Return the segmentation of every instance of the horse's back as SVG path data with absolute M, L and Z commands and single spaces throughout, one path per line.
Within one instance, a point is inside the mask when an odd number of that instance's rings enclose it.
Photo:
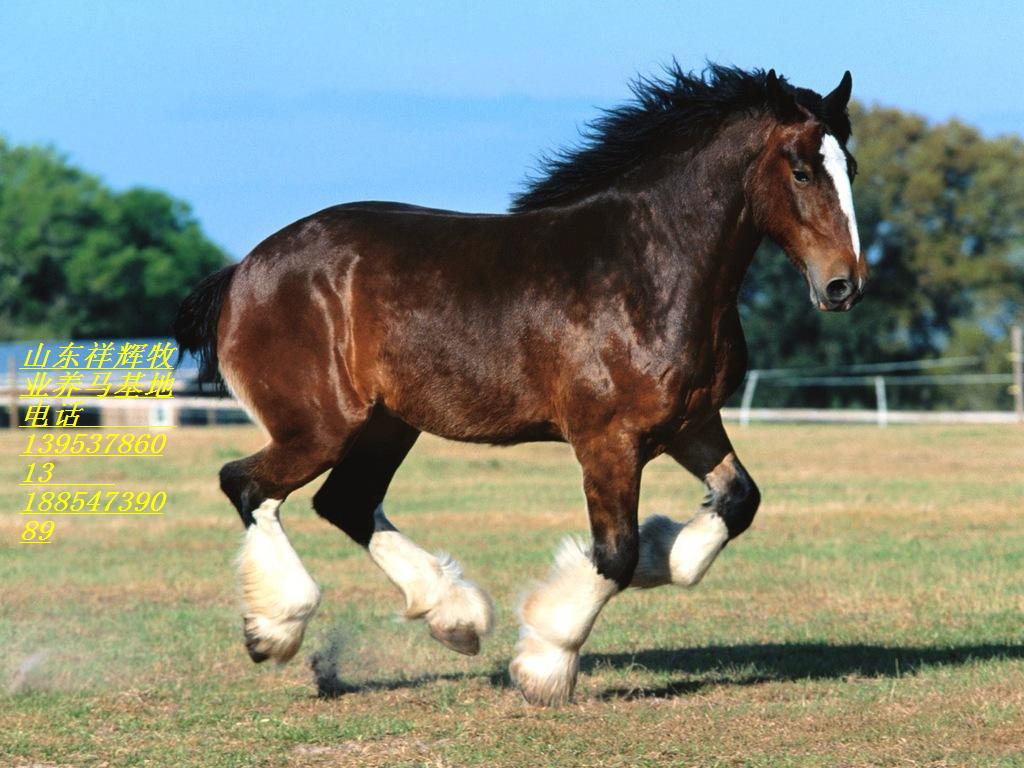
M 526 311 L 536 270 L 521 268 L 530 255 L 517 250 L 515 242 L 527 239 L 510 216 L 453 212 L 398 203 L 369 201 L 335 206 L 291 224 L 263 241 L 238 267 L 222 313 L 219 341 L 228 370 L 225 377 L 236 391 L 254 392 L 253 378 L 269 383 L 265 390 L 309 391 L 319 400 L 382 404 L 421 430 L 457 439 L 502 442 L 555 437 L 550 376 L 541 380 L 530 372 L 529 353 L 536 323 Z M 268 365 L 287 374 L 269 372 Z

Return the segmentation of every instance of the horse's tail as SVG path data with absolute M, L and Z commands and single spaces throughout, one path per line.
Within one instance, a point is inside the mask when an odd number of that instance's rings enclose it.
M 204 278 L 181 304 L 174 325 L 174 332 L 180 352 L 188 351 L 194 354 L 198 360 L 200 368 L 198 382 L 212 382 L 218 391 L 224 392 L 224 383 L 218 372 L 217 331 L 222 304 L 237 264 L 232 264 Z

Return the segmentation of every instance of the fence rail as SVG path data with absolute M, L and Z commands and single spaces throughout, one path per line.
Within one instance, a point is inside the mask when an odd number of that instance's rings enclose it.
M 884 363 L 855 364 L 838 371 L 776 369 L 750 370 L 746 377 L 739 409 L 726 409 L 729 418 L 734 418 L 745 426 L 753 420 L 770 421 L 795 421 L 872 422 L 883 428 L 892 423 L 1024 423 L 1024 332 L 1019 325 L 1011 328 L 1011 373 L 905 373 L 912 371 L 928 371 L 978 365 L 980 358 L 964 357 Z M 933 411 L 889 410 L 887 388 L 928 385 L 957 386 L 1006 385 L 1014 400 L 1014 411 Z M 787 388 L 816 387 L 852 388 L 869 387 L 874 389 L 876 407 L 872 410 L 858 409 L 754 408 L 754 398 L 760 384 Z
M 754 422 L 777 423 L 817 423 L 880 424 L 879 410 L 862 409 L 750 408 L 745 415 L 740 408 L 723 408 L 722 415 L 725 420 L 748 424 Z M 944 411 L 888 410 L 885 417 L 885 426 L 892 424 L 1007 424 L 1019 423 L 1016 414 L 1010 411 Z

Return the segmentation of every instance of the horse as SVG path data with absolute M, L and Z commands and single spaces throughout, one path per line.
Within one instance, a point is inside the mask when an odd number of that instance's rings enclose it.
M 851 74 L 825 97 L 768 71 L 712 65 L 690 74 L 673 62 L 661 75 L 634 80 L 631 100 L 590 123 L 576 146 L 548 156 L 505 214 L 472 214 L 375 200 L 336 205 L 294 222 L 263 241 L 241 261 L 205 278 L 182 304 L 174 327 L 179 347 L 200 359 L 203 380 L 221 381 L 269 436 L 265 448 L 222 466 L 219 483 L 246 527 L 239 562 L 245 644 L 254 662 L 294 657 L 321 593 L 281 528 L 280 507 L 289 494 L 329 470 L 312 503 L 317 513 L 361 545 L 404 596 L 406 618 L 424 618 L 431 636 L 454 651 L 474 655 L 494 622 L 491 599 L 449 556 L 429 554 L 391 524 L 382 506 L 390 481 L 422 431 L 457 441 L 504 445 L 533 441 L 565 441 L 581 466 L 591 539 L 563 542 L 549 576 L 527 595 L 519 611 L 521 629 L 509 675 L 531 705 L 554 706 L 572 700 L 581 648 L 604 604 L 626 588 L 698 584 L 724 546 L 750 527 L 760 502 L 760 490 L 735 454 L 719 411 L 744 378 L 748 356 L 736 304 L 741 282 L 763 237 L 774 239 L 806 278 L 812 306 L 825 311 L 848 311 L 862 296 L 868 271 L 860 250 L 850 187 L 857 168 L 849 149 Z M 638 523 L 638 499 L 643 467 L 664 453 L 707 485 L 706 499 L 686 524 L 658 514 Z

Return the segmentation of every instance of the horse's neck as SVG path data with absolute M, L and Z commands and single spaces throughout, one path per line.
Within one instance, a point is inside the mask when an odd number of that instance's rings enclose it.
M 762 123 L 753 118 L 726 127 L 707 144 L 676 161 L 665 175 L 657 180 L 644 197 L 663 250 L 656 268 L 667 278 L 674 272 L 694 289 L 733 302 L 762 237 L 752 222 L 744 190 L 744 179 L 751 164 L 763 147 L 767 132 L 761 129 Z

